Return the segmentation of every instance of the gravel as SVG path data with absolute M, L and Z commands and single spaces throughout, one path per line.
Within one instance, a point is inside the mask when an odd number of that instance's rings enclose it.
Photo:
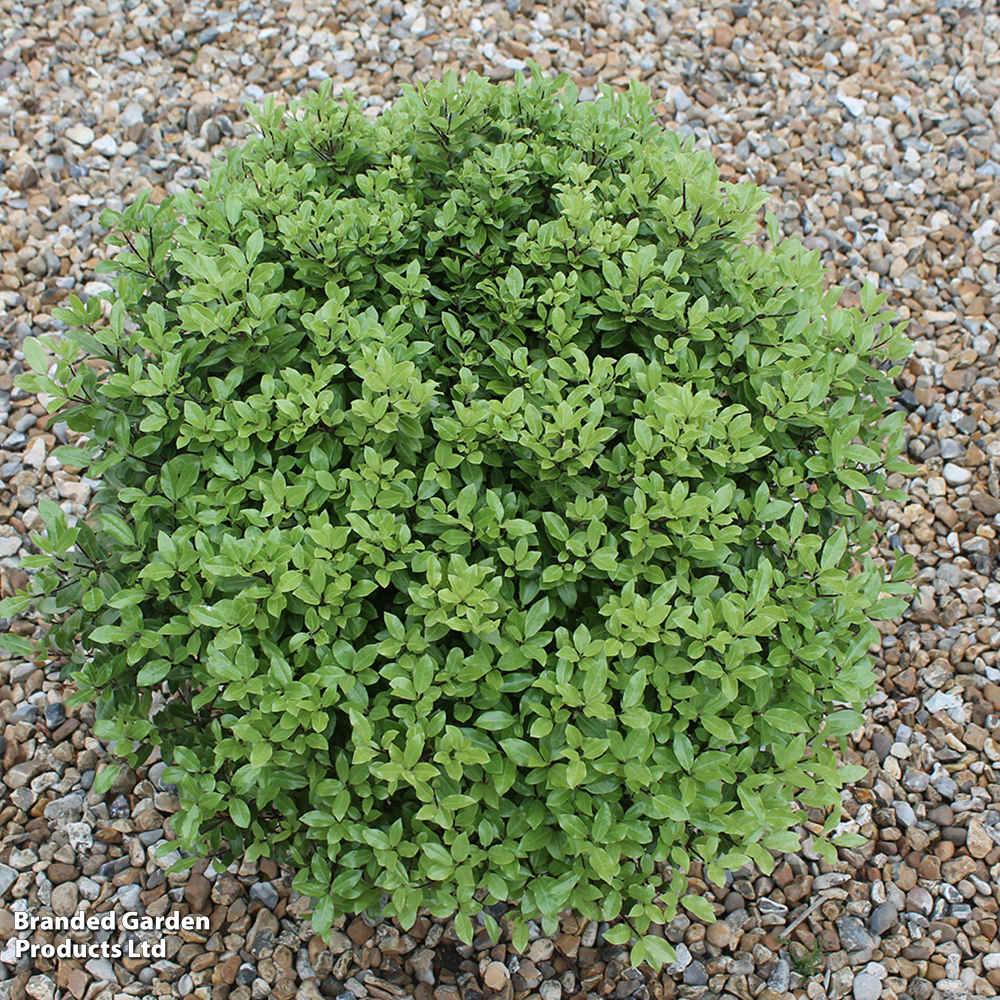
M 846 791 L 842 831 L 866 837 L 831 866 L 806 849 L 780 856 L 770 877 L 747 868 L 718 889 L 692 869 L 693 886 L 715 905 L 715 922 L 678 915 L 664 931 L 679 959 L 663 971 L 629 967 L 627 948 L 605 944 L 599 925 L 565 918 L 551 937 L 536 927 L 523 957 L 480 927 L 474 947 L 457 944 L 452 921 L 424 915 L 411 931 L 349 915 L 337 920 L 329 948 L 314 935 L 289 873 L 265 859 L 168 875 L 155 850 L 173 837 L 174 790 L 162 784 L 158 756 L 101 797 L 91 790 L 108 748 L 93 736 L 93 707 L 68 708 L 58 665 L 0 659 L 0 1000 L 107 1000 L 154 995 L 236 1000 L 256 998 L 415 1000 L 681 998 L 959 1000 L 1000 995 L 1000 571 L 1000 333 L 1000 75 L 1000 17 L 989 0 L 823 0 L 725 5 L 701 2 L 459 3 L 290 3 L 28 2 L 0 2 L 0 324 L 0 592 L 25 586 L 42 497 L 58 502 L 71 518 L 85 517 L 97 484 L 51 455 L 56 445 L 81 442 L 62 416 L 15 387 L 25 337 L 61 329 L 50 312 L 72 292 L 85 300 L 110 287 L 93 268 L 112 253 L 98 220 L 104 207 L 121 208 L 148 187 L 153 202 L 203 181 L 213 160 L 251 133 L 244 105 L 272 93 L 282 102 L 332 76 L 334 96 L 350 85 L 374 118 L 411 84 L 457 69 L 509 81 L 527 58 L 572 75 L 584 100 L 638 78 L 651 87 L 661 121 L 715 155 L 724 178 L 762 183 L 782 230 L 818 251 L 845 304 L 857 305 L 864 281 L 878 285 L 914 343 L 897 385 L 913 474 L 890 479 L 908 498 L 876 507 L 880 531 L 871 556 L 891 568 L 902 553 L 915 558 L 917 597 L 901 619 L 879 623 L 880 641 L 871 648 L 879 684 L 841 757 L 868 769 L 868 776 Z M 14 913 L 68 912 L 207 915 L 209 932 L 134 933 L 164 947 L 162 957 L 14 960 Z M 807 807 L 798 830 L 804 839 L 821 831 L 826 814 Z M 31 637 L 37 621 L 29 614 L 0 623 L 0 629 Z

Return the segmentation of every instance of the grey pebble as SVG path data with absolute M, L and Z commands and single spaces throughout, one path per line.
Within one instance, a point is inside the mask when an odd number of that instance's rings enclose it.
M 903 826 L 907 828 L 915 826 L 917 822 L 917 818 L 913 807 L 905 801 L 898 800 L 893 803 L 894 810 L 897 819 Z
M 699 961 L 692 961 L 684 971 L 683 980 L 686 985 L 695 986 L 704 986 L 708 984 L 709 980 L 705 966 Z
M 788 961 L 783 958 L 780 958 L 767 982 L 768 988 L 778 993 L 784 993 L 789 989 L 790 981 L 791 967 Z
M 66 719 L 65 706 L 61 703 L 57 702 L 46 705 L 44 711 L 46 725 L 51 729 L 58 728 Z
M 258 901 L 267 909 L 272 910 L 276 907 L 279 901 L 279 894 L 271 882 L 258 882 L 250 887 L 249 894 L 250 901 Z
M 20 722 L 32 723 L 36 720 L 38 713 L 38 707 L 30 703 L 25 703 L 16 708 L 10 717 L 9 721 L 13 724 Z
M 859 918 L 852 916 L 842 916 L 837 918 L 835 922 L 841 943 L 848 952 L 859 951 L 870 947 L 871 942 L 870 937 Z
M 0 898 L 3 898 L 9 889 L 17 879 L 17 872 L 13 869 L 4 864 L 0 864 Z
M 954 799 L 958 792 L 958 788 L 957 784 L 951 776 L 945 773 L 936 778 L 932 778 L 932 784 L 936 791 L 945 799 L 950 801 Z
M 872 933 L 880 936 L 884 934 L 895 925 L 898 919 L 898 912 L 896 907 L 892 903 L 887 901 L 874 908 L 870 916 L 869 925 Z
M 98 870 L 98 874 L 105 878 L 111 878 L 131 867 L 131 862 L 128 856 L 124 856 L 104 863 Z

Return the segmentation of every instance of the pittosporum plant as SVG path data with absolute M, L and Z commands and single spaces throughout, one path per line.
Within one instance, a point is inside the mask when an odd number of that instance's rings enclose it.
M 905 589 L 864 556 L 875 530 L 865 506 L 881 496 L 901 444 L 903 412 L 886 413 L 905 337 L 875 315 L 885 300 L 865 284 L 859 308 L 836 308 L 839 289 L 823 292 L 819 255 L 769 229 L 773 250 L 747 241 L 765 196 L 755 185 L 722 183 L 712 158 L 654 123 L 647 87 L 585 103 L 564 76 L 548 81 L 537 66 L 511 88 L 449 74 L 368 120 L 350 92 L 333 102 L 328 82 L 289 113 L 272 102 L 251 109 L 261 132 L 215 167 L 203 193 L 180 192 L 154 208 L 145 196 L 101 221 L 115 227 L 114 294 L 61 309 L 68 333 L 26 341 L 24 389 L 45 392 L 92 444 L 62 457 L 104 480 L 91 519 L 73 523 L 49 501 L 33 595 L 6 601 L 6 614 L 34 603 L 51 620 L 48 647 L 70 656 L 77 701 L 96 700 L 99 733 L 136 767 L 158 746 L 181 793 L 176 842 L 191 855 L 271 857 L 299 867 L 294 888 L 316 899 L 313 924 L 322 935 L 338 913 L 381 912 L 410 927 L 420 908 L 455 920 L 465 940 L 484 904 L 514 902 L 513 945 L 523 948 L 530 917 L 552 932 L 562 909 L 618 923 L 604 936 L 659 964 L 673 953 L 648 927 L 673 919 L 678 904 L 710 920 L 710 903 L 686 892 L 685 871 L 699 858 L 713 882 L 751 861 L 770 872 L 775 853 L 798 849 L 792 800 L 830 810 L 826 836 L 840 820 L 840 788 L 864 769 L 839 766 L 828 740 L 855 730 L 874 676 L 867 656 L 876 620 L 900 612 Z M 814 849 L 832 862 L 836 847 L 817 835 Z

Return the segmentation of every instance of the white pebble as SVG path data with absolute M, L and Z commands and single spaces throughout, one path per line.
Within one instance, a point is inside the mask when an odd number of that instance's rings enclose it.
M 9 536 L 0 537 L 0 557 L 4 558 L 15 555 L 20 549 L 23 539 L 11 528 L 13 533 Z
M 24 465 L 37 469 L 41 469 L 45 463 L 47 456 L 45 442 L 41 435 L 34 438 L 31 444 L 24 452 L 22 460 Z
M 972 233 L 974 243 L 977 247 L 981 246 L 984 240 L 997 231 L 1000 226 L 996 219 L 989 219 L 981 226 Z
M 91 149 L 107 157 L 114 156 L 118 151 L 118 143 L 111 135 L 104 135 L 91 144 Z
M 70 126 L 63 135 L 71 141 L 81 146 L 88 146 L 94 141 L 95 135 L 93 129 L 81 124 Z
M 126 129 L 143 122 L 144 118 L 145 110 L 142 105 L 136 102 L 131 102 L 125 108 L 119 117 L 119 125 Z
M 309 60 L 309 47 L 306 45 L 301 45 L 290 53 L 288 57 L 289 61 L 293 67 L 298 68 L 304 65 Z
M 851 113 L 854 117 L 859 117 L 865 114 L 867 106 L 865 101 L 860 98 L 848 96 L 844 94 L 838 94 L 838 99 Z
M 853 993 L 855 1000 L 879 1000 L 882 994 L 882 990 L 880 981 L 868 973 L 862 972 L 855 977 L 853 985 Z
M 953 463 L 948 463 L 944 464 L 943 475 L 948 484 L 954 486 L 959 486 L 968 483 L 972 478 L 972 472 Z

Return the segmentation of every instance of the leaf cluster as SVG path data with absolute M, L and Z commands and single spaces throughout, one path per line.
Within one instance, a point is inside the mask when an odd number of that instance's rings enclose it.
M 873 535 L 866 505 L 881 496 L 902 442 L 902 413 L 887 413 L 903 331 L 875 319 L 884 299 L 866 290 L 861 309 L 837 308 L 817 254 L 790 240 L 765 253 L 745 242 L 765 195 L 751 184 L 723 184 L 712 158 L 654 124 L 647 87 L 583 104 L 564 76 L 549 81 L 532 65 L 532 81 L 494 87 L 474 74 L 413 89 L 373 123 L 350 94 L 337 105 L 325 84 L 290 114 L 272 103 L 252 109 L 261 133 L 214 170 L 202 196 L 182 191 L 155 208 L 144 198 L 102 218 L 120 247 L 106 325 L 97 298 L 58 311 L 69 333 L 26 343 L 25 389 L 44 392 L 92 442 L 70 458 L 104 480 L 91 524 L 44 503 L 35 603 L 52 618 L 49 644 L 70 656 L 80 700 L 96 699 L 100 730 L 135 765 L 159 745 L 182 802 L 173 826 L 185 850 L 278 858 L 299 867 L 295 888 L 317 899 L 314 922 L 322 934 L 338 912 L 382 911 L 409 926 L 420 908 L 450 916 L 467 939 L 484 902 L 520 901 L 513 940 L 523 946 L 529 917 L 553 931 L 561 909 L 622 923 L 606 936 L 657 963 L 671 950 L 647 929 L 686 909 L 712 920 L 711 906 L 686 892 L 682 872 L 701 859 L 710 878 L 797 848 L 791 799 L 839 814 L 841 786 L 861 772 L 839 767 L 826 739 L 853 731 L 871 682 L 872 621 L 900 611 L 905 566 L 892 583 L 863 553 Z M 832 861 L 836 848 L 817 835 L 814 849 Z

